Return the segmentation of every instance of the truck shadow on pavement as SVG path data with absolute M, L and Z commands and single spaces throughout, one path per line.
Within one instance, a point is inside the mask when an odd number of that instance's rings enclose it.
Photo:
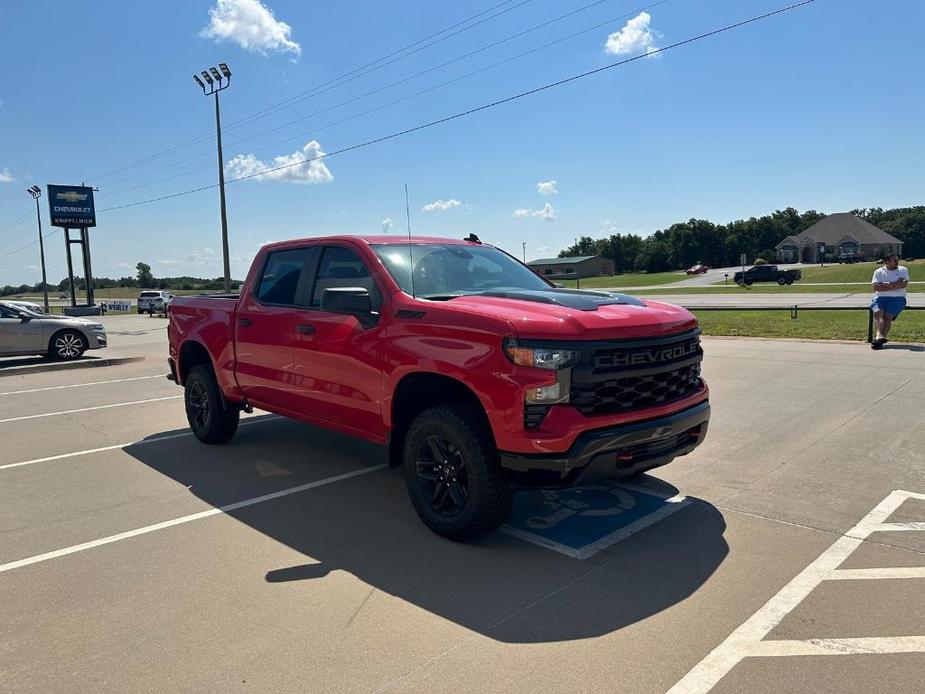
M 689 597 L 710 577 L 728 554 L 723 516 L 715 507 L 698 499 L 669 517 L 583 562 L 498 532 L 469 544 L 457 544 L 434 535 L 419 521 L 408 500 L 400 470 L 383 469 L 228 512 L 230 517 L 305 556 L 307 561 L 290 566 L 249 567 L 250 556 L 240 556 L 242 572 L 253 573 L 279 590 L 295 590 L 302 582 L 319 580 L 337 571 L 348 572 L 370 586 L 490 638 L 509 643 L 553 642 L 596 637 L 634 624 Z M 217 507 L 383 463 L 384 448 L 310 426 L 274 417 L 256 417 L 226 446 L 205 446 L 190 436 L 163 441 L 149 441 L 125 449 L 134 459 L 188 488 L 190 493 Z M 650 476 L 645 484 L 670 494 L 674 488 Z

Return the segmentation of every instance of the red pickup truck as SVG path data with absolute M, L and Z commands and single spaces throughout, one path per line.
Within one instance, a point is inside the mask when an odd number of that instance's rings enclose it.
M 688 453 L 703 441 L 709 419 L 708 389 L 699 375 L 702 357 L 697 320 L 683 308 L 613 293 L 559 289 L 503 251 L 477 240 L 344 236 L 279 242 L 261 248 L 238 296 L 177 297 L 169 307 L 169 363 L 173 380 L 184 387 L 186 413 L 193 432 L 203 443 L 223 443 L 235 435 L 241 410 L 258 408 L 385 444 L 391 466 L 402 466 L 411 500 L 423 523 L 439 534 L 460 541 L 487 532 L 505 521 L 516 489 L 561 487 L 640 473 Z

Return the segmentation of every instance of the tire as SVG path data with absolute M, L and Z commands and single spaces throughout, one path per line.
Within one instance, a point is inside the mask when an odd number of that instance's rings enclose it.
M 482 415 L 474 408 L 461 405 L 449 405 L 427 409 L 414 419 L 405 438 L 403 459 L 406 484 L 412 504 L 424 524 L 437 534 L 454 541 L 470 540 L 497 528 L 507 517 L 513 501 L 513 493 L 503 479 L 494 442 Z
M 787 280 L 786 284 L 788 285 L 788 286 L 793 284 L 793 280 Z
M 75 330 L 63 330 L 53 335 L 49 342 L 48 353 L 49 359 L 60 361 L 72 361 L 81 357 L 88 348 L 87 338 L 81 333 Z
M 237 431 L 240 415 L 239 408 L 225 399 L 211 369 L 204 365 L 198 365 L 191 370 L 185 381 L 184 400 L 187 418 L 192 431 L 199 440 L 208 444 L 218 444 L 226 442 L 232 438 Z
M 777 280 L 777 284 L 781 286 L 788 284 L 787 279 L 784 277 L 778 277 Z
M 736 279 L 736 284 L 741 287 L 741 286 L 745 286 L 745 282 L 741 279 L 737 280 Z

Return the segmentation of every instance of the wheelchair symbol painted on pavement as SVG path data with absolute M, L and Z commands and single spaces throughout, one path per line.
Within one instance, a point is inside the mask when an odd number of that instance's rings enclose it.
M 562 490 L 545 490 L 541 492 L 542 498 L 541 505 L 549 511 L 548 515 L 535 515 L 524 520 L 524 526 L 536 530 L 545 530 L 553 527 L 567 519 L 575 517 L 597 518 L 622 514 L 633 509 L 636 504 L 634 497 L 623 489 L 602 485 L 589 485 L 585 487 Z

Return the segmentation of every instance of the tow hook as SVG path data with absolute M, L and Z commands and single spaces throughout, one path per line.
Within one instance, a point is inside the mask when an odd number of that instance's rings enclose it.
M 244 412 L 249 414 L 253 413 L 253 407 L 246 400 L 242 402 L 241 409 Z

